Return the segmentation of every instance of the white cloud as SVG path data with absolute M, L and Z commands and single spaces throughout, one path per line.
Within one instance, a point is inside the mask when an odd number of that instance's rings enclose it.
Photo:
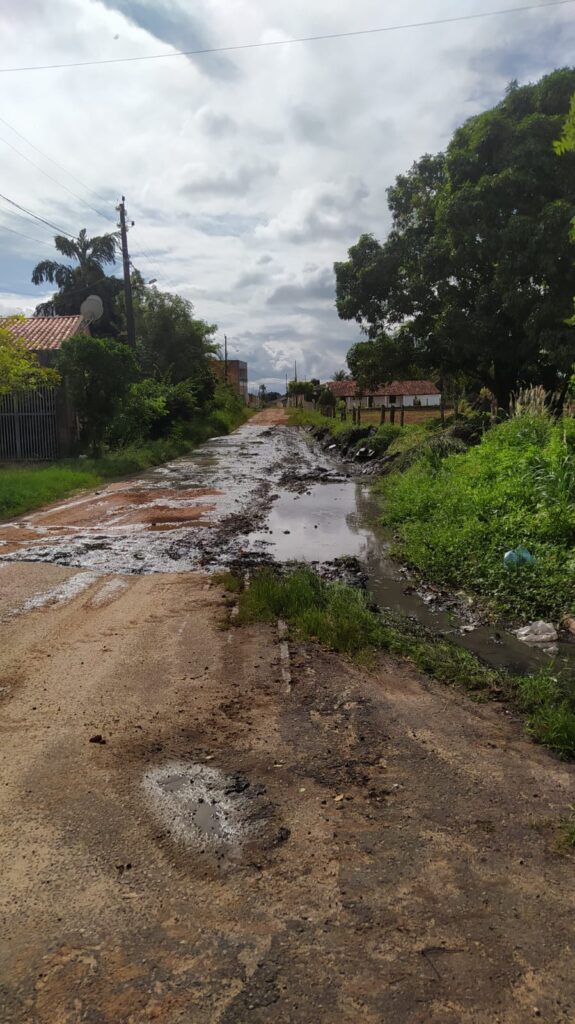
M 198 314 L 220 325 L 230 338 L 234 354 L 248 359 L 252 381 L 280 379 L 296 358 L 300 375 L 325 377 L 342 364 L 346 349 L 358 336 L 356 324 L 339 322 L 333 303 L 331 268 L 364 229 L 383 236 L 389 224 L 384 190 L 422 154 L 443 148 L 456 124 L 499 99 L 509 79 L 531 80 L 572 60 L 575 38 L 570 8 L 395 33 L 198 57 L 5 76 L 1 116 L 110 202 L 87 193 L 0 123 L 0 134 L 111 219 L 107 222 L 45 177 L 0 142 L 4 193 L 70 231 L 86 226 L 93 233 L 113 229 L 116 197 L 125 192 L 135 227 L 130 236 L 135 262 L 146 276 L 193 299 Z M 229 45 L 406 22 L 431 16 L 418 0 L 360 0 L 351 7 L 321 0 L 314 3 L 246 0 L 198 0 L 192 11 L 184 0 L 30 0 L 25 4 L 5 0 L 0 15 L 4 66 L 141 55 L 206 45 Z M 28 282 L 33 262 L 50 254 L 46 248 L 1 232 L 0 310 L 31 309 L 33 289 Z M 0 224 L 50 242 L 50 229 L 14 214 L 0 202 Z M 435 0 L 433 17 L 456 15 L 462 11 L 458 0 Z M 466 14 L 482 10 L 484 0 L 467 0 Z

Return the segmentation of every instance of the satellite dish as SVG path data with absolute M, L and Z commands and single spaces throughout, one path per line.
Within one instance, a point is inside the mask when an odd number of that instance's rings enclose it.
M 96 295 L 90 295 L 81 303 L 80 311 L 85 322 L 89 324 L 94 323 L 102 317 L 104 310 L 102 299 Z

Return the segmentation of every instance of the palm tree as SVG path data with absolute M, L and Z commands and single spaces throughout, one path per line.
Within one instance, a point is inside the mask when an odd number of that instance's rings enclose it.
M 340 369 L 335 372 L 332 376 L 332 381 L 344 381 L 348 379 L 348 375 L 344 369 Z
M 62 293 L 80 285 L 86 287 L 105 276 L 104 266 L 114 262 L 118 246 L 118 233 L 113 233 L 89 238 L 84 228 L 79 231 L 78 237 L 73 239 L 58 235 L 54 238 L 55 247 L 61 254 L 69 259 L 77 261 L 78 267 L 49 260 L 44 260 L 37 264 L 32 273 L 32 282 L 37 285 L 46 281 L 56 284 Z
M 66 315 L 78 313 L 83 300 L 90 294 L 99 295 L 104 304 L 104 315 L 94 328 L 93 333 L 111 334 L 115 336 L 120 328 L 117 300 L 122 288 L 122 281 L 115 277 L 106 275 L 105 266 L 114 263 L 116 254 L 119 249 L 118 233 L 111 233 L 100 236 L 88 237 L 86 230 L 81 229 L 76 239 L 58 235 L 54 239 L 55 247 L 66 259 L 75 261 L 75 265 L 51 260 L 43 260 L 35 266 L 32 273 L 32 282 L 37 285 L 47 282 L 55 284 L 59 290 L 49 300 L 38 305 L 35 314 L 42 316 Z

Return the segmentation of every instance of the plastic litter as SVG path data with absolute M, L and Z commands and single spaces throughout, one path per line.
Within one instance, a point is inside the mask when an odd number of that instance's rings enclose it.
M 545 645 L 553 643 L 558 640 L 558 634 L 553 624 L 538 620 L 515 631 L 516 637 L 521 641 L 530 645 Z
M 507 551 L 504 556 L 504 563 L 507 568 L 517 568 L 523 565 L 530 565 L 534 564 L 535 560 L 532 554 L 523 546 L 518 546 L 517 548 Z

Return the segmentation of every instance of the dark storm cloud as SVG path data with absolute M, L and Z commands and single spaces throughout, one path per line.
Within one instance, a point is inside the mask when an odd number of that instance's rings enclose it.
M 136 26 L 148 32 L 163 42 L 180 51 L 207 49 L 212 45 L 199 18 L 180 7 L 173 4 L 150 3 L 145 0 L 101 0 L 108 9 L 118 11 Z M 233 80 L 239 77 L 239 70 L 228 58 L 218 54 L 188 58 L 201 72 L 212 78 Z
M 222 214 L 208 215 L 180 214 L 180 219 L 186 222 L 188 226 L 210 237 L 233 237 L 238 238 L 249 237 L 262 222 L 262 218 L 228 212 Z
M 227 114 L 223 113 L 218 113 L 208 110 L 203 113 L 200 119 L 200 123 L 203 131 L 206 135 L 216 139 L 225 138 L 237 134 L 239 126 L 237 122 Z
M 314 145 L 320 145 L 333 144 L 336 140 L 333 134 L 332 127 L 329 120 L 319 114 L 310 106 L 297 106 L 291 113 L 291 121 L 294 134 L 297 139 Z
M 205 195 L 224 196 L 241 196 L 248 192 L 256 182 L 277 176 L 279 165 L 271 162 L 261 162 L 253 165 L 244 164 L 227 171 L 215 172 L 209 175 L 203 174 L 191 180 L 180 188 L 180 194 L 186 196 Z
M 326 267 L 320 274 L 301 284 L 290 284 L 282 285 L 275 289 L 265 303 L 269 306 L 301 307 L 308 305 L 314 306 L 317 302 L 334 301 L 335 297 L 335 285 L 333 272 Z
M 240 289 L 256 286 L 262 284 L 268 280 L 268 276 L 266 273 L 257 271 L 253 271 L 249 272 L 246 272 L 241 275 L 236 282 L 234 287 Z

